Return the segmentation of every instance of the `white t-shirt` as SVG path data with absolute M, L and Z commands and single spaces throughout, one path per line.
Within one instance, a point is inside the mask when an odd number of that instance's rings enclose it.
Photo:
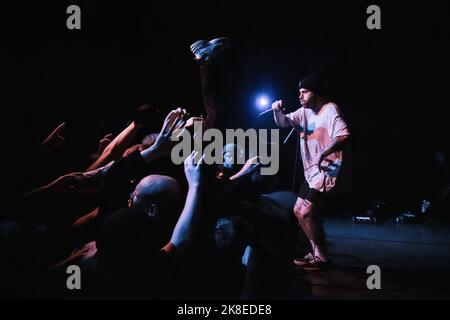
M 302 107 L 293 112 L 286 115 L 300 136 L 301 157 L 304 169 L 304 176 L 310 187 L 321 192 L 329 192 L 335 187 L 338 176 L 340 180 L 345 180 L 342 187 L 349 190 L 349 171 L 345 173 L 346 177 L 342 177 L 346 170 L 341 170 L 345 156 L 343 151 L 338 151 L 333 153 L 326 157 L 321 164 L 321 172 L 319 169 L 318 163 L 321 153 L 331 145 L 335 138 L 350 135 L 349 131 L 345 122 L 341 116 L 337 105 L 331 102 L 325 104 L 317 114 L 311 109 Z M 347 191 L 340 187 L 338 192 Z

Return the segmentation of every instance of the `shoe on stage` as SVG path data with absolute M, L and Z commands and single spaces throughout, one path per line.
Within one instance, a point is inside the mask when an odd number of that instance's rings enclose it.
M 323 260 L 321 258 L 314 256 L 310 253 L 309 254 L 304 257 L 305 258 L 298 259 L 294 259 L 294 263 L 296 266 L 301 268 L 306 271 L 315 271 L 324 270 L 328 269 L 331 265 L 332 262 L 330 257 L 329 259 Z

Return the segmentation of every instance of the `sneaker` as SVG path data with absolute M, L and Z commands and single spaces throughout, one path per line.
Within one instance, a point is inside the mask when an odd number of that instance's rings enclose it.
M 231 47 L 231 39 L 224 37 L 220 38 L 217 38 L 207 42 L 205 40 L 201 40 L 197 41 L 190 46 L 191 52 L 195 55 L 195 59 L 201 62 L 210 60 L 212 58 L 216 57 L 223 51 L 230 47 Z
M 313 257 L 312 259 L 307 262 L 308 263 L 303 264 L 302 269 L 306 271 L 316 271 L 328 269 L 331 265 L 331 260 L 330 258 L 325 261 L 317 257 Z
M 304 265 L 309 263 L 310 261 L 310 260 L 314 259 L 314 257 L 312 253 L 308 253 L 308 254 L 303 257 L 304 258 L 294 259 L 294 264 L 299 267 L 303 267 Z

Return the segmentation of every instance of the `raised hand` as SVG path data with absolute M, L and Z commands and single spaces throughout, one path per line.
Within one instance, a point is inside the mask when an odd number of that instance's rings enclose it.
M 181 129 L 185 124 L 185 117 L 187 113 L 185 109 L 177 108 L 179 109 L 173 110 L 169 113 L 164 121 L 162 128 L 154 144 L 154 147 L 159 150 L 162 150 L 169 145 L 170 139 L 175 130 Z
M 199 159 L 198 160 L 199 154 L 198 152 L 194 150 L 185 160 L 184 165 L 184 169 L 186 177 L 187 180 L 190 187 L 195 187 L 200 185 L 202 176 L 201 173 L 201 166 L 203 162 L 205 155 L 204 155 Z
M 274 112 L 278 112 L 282 111 L 282 100 L 278 100 L 272 103 L 272 109 Z
M 102 153 L 108 145 L 112 142 L 113 136 L 114 135 L 110 133 L 110 134 L 105 135 L 99 142 L 99 144 L 97 154 L 99 155 L 103 154 Z
M 203 121 L 203 118 L 201 117 L 192 117 L 187 120 L 185 125 L 184 128 L 189 128 L 193 127 L 195 122 L 199 122 Z
M 48 151 L 56 149 L 63 145 L 65 143 L 66 139 L 61 135 L 61 131 L 62 131 L 66 124 L 65 122 L 56 127 L 53 131 L 36 149 L 38 151 Z

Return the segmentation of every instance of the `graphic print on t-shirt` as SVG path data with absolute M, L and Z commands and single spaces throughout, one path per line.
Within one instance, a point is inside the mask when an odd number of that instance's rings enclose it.
M 296 111 L 287 115 L 291 123 L 297 131 L 300 137 L 300 142 L 301 156 L 304 169 L 304 175 L 310 187 L 323 192 L 328 191 L 334 188 L 337 178 L 340 174 L 343 158 L 343 151 L 337 151 L 327 156 L 321 163 L 319 168 L 319 160 L 322 152 L 328 148 L 337 137 L 350 134 L 344 121 L 340 115 L 338 107 L 333 103 L 324 104 L 317 114 L 311 109 L 300 108 Z M 304 128 L 307 128 L 306 133 Z

